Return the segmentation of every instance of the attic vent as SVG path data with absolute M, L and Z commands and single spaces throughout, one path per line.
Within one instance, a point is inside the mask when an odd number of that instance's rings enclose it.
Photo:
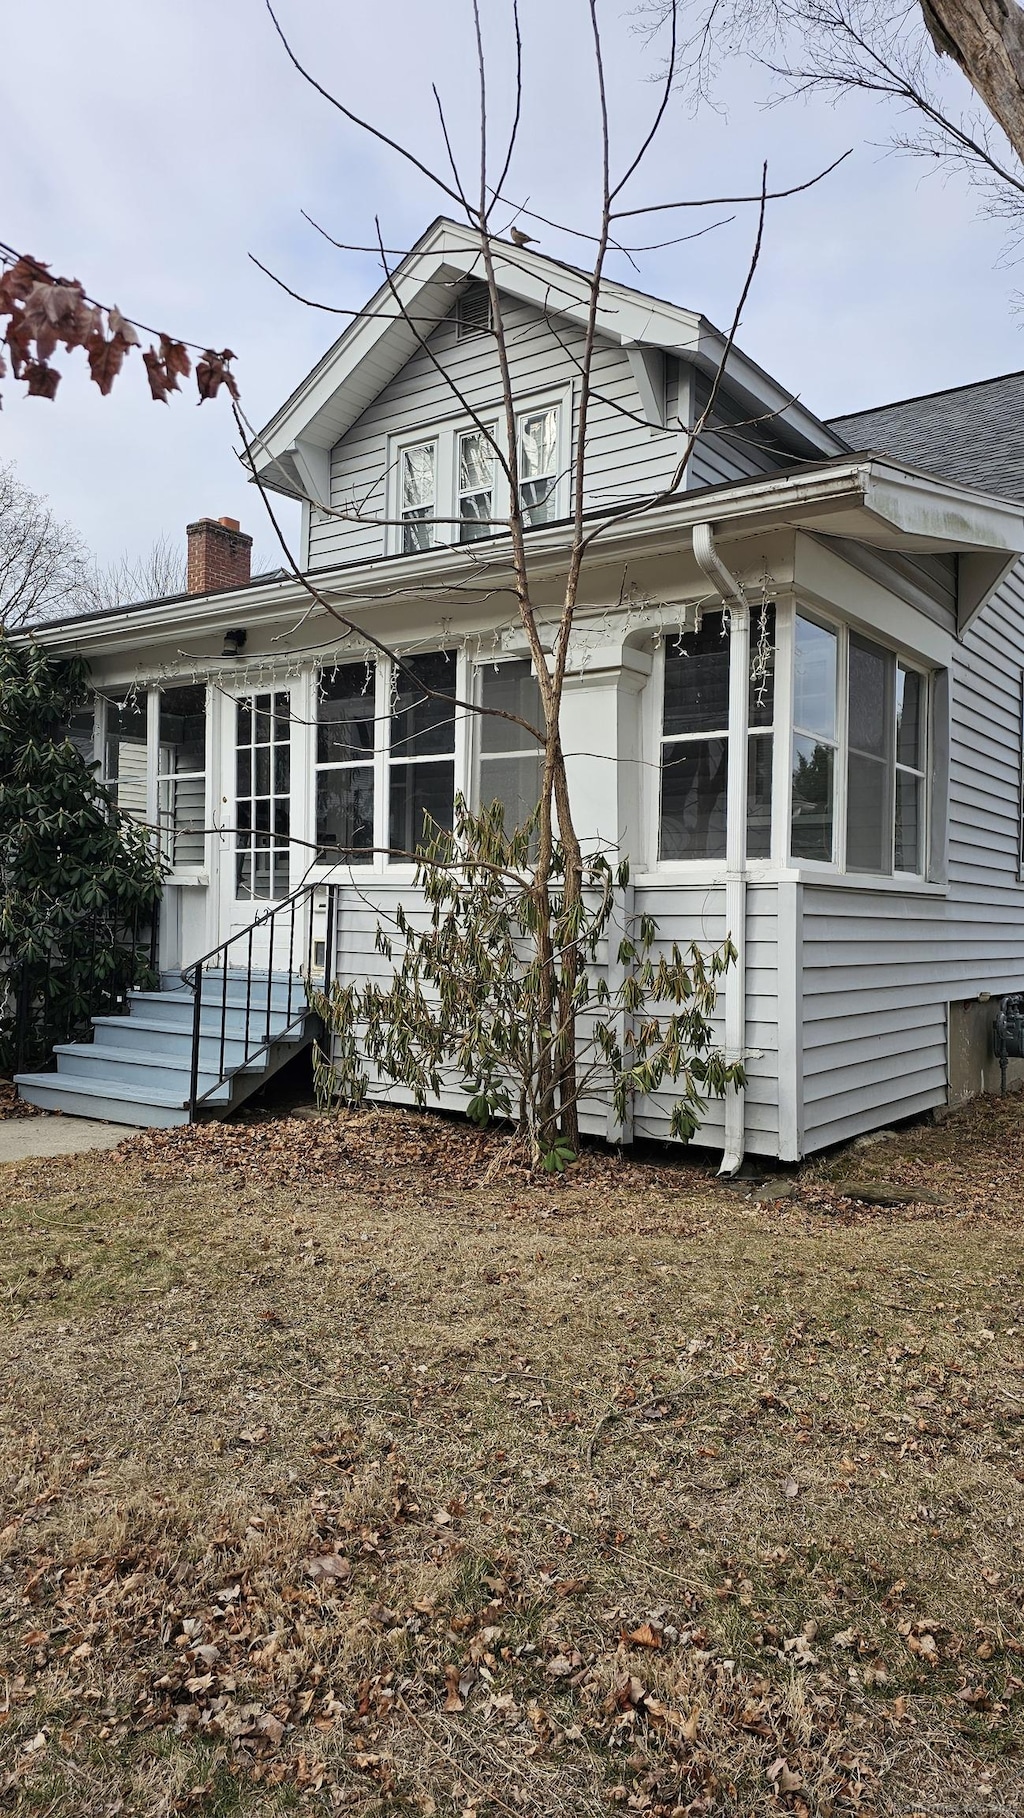
M 488 333 L 491 328 L 490 298 L 487 286 L 479 280 L 470 280 L 457 302 L 456 315 L 457 339 L 461 341 Z

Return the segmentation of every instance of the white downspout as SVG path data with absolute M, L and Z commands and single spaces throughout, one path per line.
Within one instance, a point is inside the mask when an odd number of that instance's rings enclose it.
M 726 925 L 737 951 L 737 960 L 725 975 L 724 997 L 726 1061 L 743 1060 L 746 1046 L 745 1015 L 746 979 L 746 853 L 748 774 L 750 610 L 743 591 L 716 551 L 712 526 L 705 522 L 692 527 L 692 544 L 696 562 L 715 587 L 728 614 L 730 640 L 727 798 Z M 725 1147 L 719 1174 L 734 1177 L 743 1162 L 745 1147 L 745 1092 L 734 1087 L 725 1098 Z

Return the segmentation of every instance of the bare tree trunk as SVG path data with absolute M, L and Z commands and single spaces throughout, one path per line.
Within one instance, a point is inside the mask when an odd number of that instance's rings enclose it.
M 1002 128 L 1019 158 L 1024 162 L 1024 11 L 1011 0 L 921 0 L 921 8 L 926 26 L 936 50 L 954 60 Z

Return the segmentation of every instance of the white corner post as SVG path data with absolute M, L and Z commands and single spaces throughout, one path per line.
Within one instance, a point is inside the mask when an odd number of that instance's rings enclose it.
M 730 642 L 725 905 L 727 931 L 737 952 L 737 959 L 724 976 L 725 1059 L 729 1064 L 745 1059 L 747 825 L 750 640 L 750 608 L 741 587 L 716 552 L 712 525 L 704 523 L 693 526 L 692 539 L 695 558 L 718 592 L 728 616 Z M 725 1147 L 719 1173 L 731 1177 L 739 1171 L 745 1153 L 745 1091 L 733 1087 L 725 1097 Z

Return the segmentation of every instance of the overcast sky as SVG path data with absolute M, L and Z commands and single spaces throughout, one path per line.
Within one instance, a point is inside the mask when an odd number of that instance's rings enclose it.
M 296 289 L 336 308 L 356 307 L 381 281 L 373 257 L 337 252 L 302 219 L 304 208 L 339 240 L 371 243 L 377 213 L 389 247 L 407 246 L 448 203 L 425 179 L 361 134 L 307 87 L 287 62 L 261 0 L 107 0 L 100 15 L 75 0 L 48 0 L 41 55 L 3 57 L 0 73 L 6 152 L 0 236 L 139 320 L 189 340 L 234 349 L 244 404 L 253 421 L 265 421 L 340 331 L 346 318 L 301 307 L 250 263 L 254 253 Z M 802 181 L 851 146 L 846 165 L 814 190 L 771 207 L 765 250 L 739 338 L 743 349 L 824 416 L 1024 367 L 1021 323 L 1012 302 L 1024 276 L 1000 260 L 1005 238 L 959 179 L 942 179 L 879 148 L 891 118 L 867 99 L 758 108 L 764 77 L 735 66 L 721 87 L 728 111 L 693 117 L 679 104 L 631 196 L 636 203 L 756 189 L 765 156 L 775 188 Z M 22 478 L 80 530 L 102 561 L 143 554 L 161 533 L 180 538 L 197 515 L 238 516 L 267 567 L 279 559 L 260 501 L 232 453 L 232 422 L 225 402 L 152 404 L 137 355 L 106 400 L 88 380 L 82 354 L 55 359 L 65 374 L 55 403 L 27 399 L 9 378 L 2 387 L 0 459 L 14 458 Z M 279 0 L 281 22 L 323 82 L 442 168 L 443 154 L 430 84 L 436 81 L 467 171 L 477 156 L 469 0 Z M 595 109 L 584 0 L 521 0 L 526 42 L 526 102 L 520 154 L 506 189 L 541 213 L 585 229 L 594 225 Z M 752 210 L 703 211 L 701 223 L 735 212 L 736 220 L 704 238 L 639 256 L 640 276 L 619 256 L 610 273 L 728 323 L 750 251 Z M 629 25 L 633 0 L 603 0 L 615 141 L 621 157 L 634 146 L 653 105 L 652 59 Z M 486 0 L 496 134 L 508 112 L 505 0 Z M 692 211 L 637 222 L 636 245 L 686 232 L 698 223 Z M 583 242 L 539 227 L 540 249 L 578 261 Z

